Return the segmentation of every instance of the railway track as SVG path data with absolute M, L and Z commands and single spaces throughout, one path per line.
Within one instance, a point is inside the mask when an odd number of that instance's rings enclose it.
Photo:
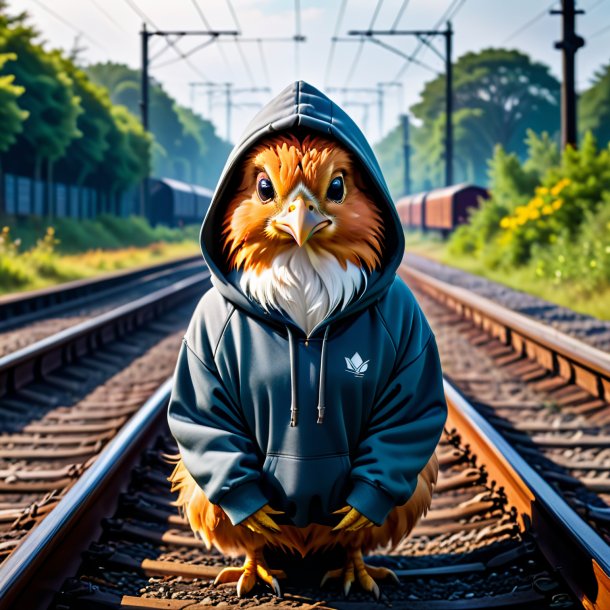
M 408 267 L 451 285 L 463 288 L 470 292 L 491 300 L 509 309 L 538 321 L 565 334 L 569 335 L 602 351 L 610 351 L 610 321 L 595 318 L 545 300 L 528 293 L 522 292 L 488 279 L 439 262 L 430 258 L 407 251 L 403 261 Z
M 450 418 L 440 446 L 441 475 L 431 512 L 396 550 L 372 557 L 370 562 L 394 568 L 402 584 L 384 587 L 384 602 L 396 608 L 603 608 L 610 607 L 608 524 L 608 370 L 605 357 L 545 328 L 541 338 L 538 327 L 480 298 L 444 286 L 403 268 L 401 272 L 416 293 L 436 333 L 446 373 L 458 388 L 446 381 Z M 0 457 L 0 476 L 9 475 L 3 486 L 21 482 L 20 518 L 8 512 L 18 496 L 0 504 L 0 548 L 8 557 L 0 573 L 0 608 L 155 608 L 234 607 L 371 608 L 371 600 L 355 591 L 348 601 L 332 586 L 321 592 L 314 583 L 321 569 L 319 557 L 307 563 L 310 579 L 289 581 L 282 602 L 261 587 L 253 598 L 240 600 L 231 586 L 212 587 L 211 580 L 230 561 L 204 548 L 172 505 L 167 478 L 172 468 L 162 457 L 177 450 L 164 424 L 169 381 L 125 424 L 161 380 L 165 369 L 159 368 L 147 379 L 150 360 L 127 372 L 117 357 L 124 348 L 116 342 L 115 350 L 101 360 L 125 380 L 115 380 L 119 398 L 116 412 L 110 411 L 112 435 L 68 443 L 68 456 L 36 444 L 39 438 L 24 436 L 25 452 Z M 88 372 L 95 369 L 95 354 L 83 355 L 73 337 L 68 349 L 55 345 L 55 356 L 7 373 L 0 358 L 0 384 L 7 400 L 42 399 L 41 383 L 68 393 L 83 383 L 83 361 Z M 85 426 L 78 432 L 88 437 L 100 420 L 100 406 L 109 402 L 94 395 L 85 398 L 83 413 L 60 407 L 49 397 L 43 409 Z M 66 478 L 67 470 L 72 475 L 69 484 L 56 493 L 28 488 L 26 482 Z M 46 475 L 31 475 L 19 460 L 33 453 L 45 460 Z M 76 433 L 67 423 L 43 419 L 25 431 L 37 435 L 49 423 L 66 437 Z M 34 530 L 17 546 L 4 533 L 8 522 Z M 170 333 L 162 361 L 173 362 L 179 335 Z M 189 318 L 188 312 L 174 311 L 176 324 Z M 74 470 L 74 445 L 84 449 Z M 98 458 L 85 461 L 93 444 Z M 13 458 L 12 471 L 2 463 Z M 144 334 L 155 334 L 154 322 Z M 69 354 L 80 354 L 79 365 Z M 127 398 L 127 387 L 136 394 Z M 93 421 L 81 423 L 93 413 Z
M 606 542 L 610 543 L 610 368 L 610 355 L 463 289 L 454 287 L 404 266 L 400 272 L 415 292 L 437 336 L 445 373 L 532 466 L 561 493 L 565 499 L 597 532 Z
M 102 313 L 0 358 L 0 562 L 8 557 L 55 508 L 69 490 L 96 460 L 103 448 L 147 399 L 172 372 L 184 329 L 196 302 L 208 284 L 210 274 L 206 271 L 194 274 L 190 266 L 190 275 L 128 303 Z
M 125 427 L 47 519 L 7 562 L 0 578 L 0 609 L 14 607 L 67 609 L 135 608 L 280 607 L 362 609 L 375 606 L 371 599 L 356 591 L 346 601 L 337 585 L 320 590 L 316 584 L 323 569 L 318 558 L 308 562 L 308 576 L 291 580 L 291 562 L 283 565 L 289 573 L 284 599 L 279 601 L 261 586 L 252 598 L 238 599 L 233 585 L 213 587 L 210 582 L 229 561 L 206 548 L 194 537 L 172 503 L 166 479 L 172 469 L 163 456 L 176 449 L 166 427 L 165 413 L 171 382 L 167 382 Z M 451 417 L 439 448 L 441 473 L 433 507 L 411 536 L 392 552 L 371 557 L 369 562 L 395 569 L 401 585 L 386 585 L 380 607 L 387 603 L 398 609 L 580 608 L 579 597 L 593 609 L 610 600 L 606 580 L 596 580 L 595 565 L 607 570 L 594 533 L 514 451 L 450 384 L 446 384 Z
M 200 256 L 190 256 L 155 265 L 117 272 L 99 277 L 73 281 L 35 291 L 0 296 L 0 357 L 1 357 L 83 321 L 134 300 L 148 293 L 159 289 L 203 269 L 203 263 Z

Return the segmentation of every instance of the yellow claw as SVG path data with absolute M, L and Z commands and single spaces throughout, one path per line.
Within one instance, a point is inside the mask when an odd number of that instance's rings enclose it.
M 256 521 L 265 528 L 277 533 L 281 531 L 279 527 L 270 516 L 262 510 L 257 511 L 253 516 Z
M 265 505 L 249 517 L 242 524 L 252 531 L 259 534 L 263 534 L 267 531 L 271 531 L 277 533 L 281 531 L 279 527 L 269 515 L 276 515 L 283 514 L 283 512 L 272 509 L 269 505 Z
M 346 528 L 346 531 L 354 532 L 364 528 L 372 527 L 374 525 L 368 518 L 361 514 L 355 523 L 349 527 Z
M 237 593 L 239 597 L 243 597 L 249 593 L 254 587 L 258 577 L 262 581 L 270 586 L 278 597 L 282 596 L 281 589 L 277 579 L 286 577 L 286 574 L 281 570 L 273 570 L 268 568 L 265 563 L 262 552 L 258 551 L 252 555 L 247 555 L 245 562 L 241 568 L 232 567 L 223 569 L 214 582 L 214 585 L 233 582 L 237 582 Z
M 348 528 L 355 524 L 362 515 L 355 509 L 351 507 L 351 510 L 347 513 L 336 527 L 334 527 L 332 531 L 337 531 Z

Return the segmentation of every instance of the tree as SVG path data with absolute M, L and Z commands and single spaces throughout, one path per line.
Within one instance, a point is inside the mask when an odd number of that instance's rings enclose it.
M 78 116 L 77 127 L 83 137 L 72 140 L 59 164 L 58 171 L 69 181 L 74 181 L 81 186 L 91 174 L 97 169 L 104 160 L 105 153 L 109 147 L 108 135 L 113 125 L 114 119 L 112 115 L 110 98 L 107 91 L 91 82 L 87 75 L 73 64 L 69 59 L 58 58 L 67 74 L 71 78 L 75 92 L 78 96 L 83 112 Z
M 63 156 L 71 141 L 81 136 L 77 126 L 77 118 L 82 111 L 79 98 L 75 95 L 72 81 L 63 69 L 56 54 L 46 52 L 42 46 L 33 42 L 37 32 L 22 22 L 8 25 L 4 17 L 4 23 L 0 22 L 2 37 L 0 41 L 0 53 L 13 53 L 18 57 L 18 61 L 12 62 L 11 71 L 14 75 L 14 82 L 24 90 L 19 100 L 20 107 L 28 112 L 28 116 L 13 148 L 10 157 L 14 169 L 23 173 L 31 173 L 32 169 L 35 177 L 40 180 L 43 161 L 47 161 L 47 177 L 51 179 L 53 162 Z M 7 68 L 3 66 L 1 74 L 6 75 Z
M 461 179 L 465 178 L 479 182 L 485 182 L 486 161 L 492 156 L 495 145 L 499 144 L 507 151 L 514 152 L 522 159 L 527 151 L 525 140 L 528 128 L 539 133 L 543 131 L 555 134 L 559 127 L 559 82 L 550 74 L 548 66 L 531 60 L 527 55 L 515 50 L 497 49 L 486 49 L 477 53 L 468 53 L 459 58 L 454 67 L 454 77 L 456 173 Z M 411 108 L 415 117 L 421 121 L 429 144 L 427 154 L 434 154 L 434 162 L 440 166 L 444 148 L 440 126 L 444 120 L 445 88 L 445 75 L 440 75 L 425 85 L 420 101 Z
M 21 109 L 18 103 L 18 99 L 24 93 L 24 88 L 14 84 L 15 75 L 9 74 L 0 77 L 0 153 L 4 152 L 14 144 L 18 135 L 23 131 L 23 122 L 28 118 L 28 112 Z M 16 59 L 16 55 L 8 53 L 0 55 L 0 71 L 2 71 L 6 63 Z
M 150 88 L 150 123 L 154 141 L 152 149 L 152 167 L 155 175 L 174 178 L 214 187 L 231 148 L 230 145 L 217 136 L 213 124 L 186 108 L 179 106 L 173 98 L 157 83 L 152 80 Z M 139 112 L 140 86 L 140 73 L 122 64 L 108 63 L 89 65 L 86 70 L 91 79 L 98 84 L 109 89 L 113 103 L 124 105 L 135 114 Z
M 96 186 L 107 191 L 112 198 L 141 181 L 148 173 L 150 169 L 150 151 L 152 140 L 151 135 L 145 131 L 139 121 L 123 106 L 116 105 L 111 108 L 112 124 L 107 136 L 108 147 L 105 153 L 103 162 L 95 176 Z
M 610 63 L 595 73 L 594 81 L 591 87 L 582 93 L 579 100 L 579 127 L 582 134 L 590 130 L 600 145 L 602 146 L 610 142 Z

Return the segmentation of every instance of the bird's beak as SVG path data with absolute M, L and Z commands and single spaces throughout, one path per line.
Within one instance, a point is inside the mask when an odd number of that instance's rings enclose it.
M 314 234 L 325 227 L 331 224 L 331 220 L 320 212 L 315 204 L 307 201 L 302 197 L 297 197 L 282 213 L 275 218 L 277 228 L 282 230 L 291 235 L 299 246 L 303 246 L 310 238 Z

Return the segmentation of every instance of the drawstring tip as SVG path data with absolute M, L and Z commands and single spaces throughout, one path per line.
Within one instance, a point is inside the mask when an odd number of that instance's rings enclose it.
M 290 426 L 292 427 L 296 427 L 298 418 L 298 410 L 295 408 L 291 408 L 291 415 Z
M 318 407 L 318 415 L 317 424 L 322 424 L 324 420 L 325 407 Z

